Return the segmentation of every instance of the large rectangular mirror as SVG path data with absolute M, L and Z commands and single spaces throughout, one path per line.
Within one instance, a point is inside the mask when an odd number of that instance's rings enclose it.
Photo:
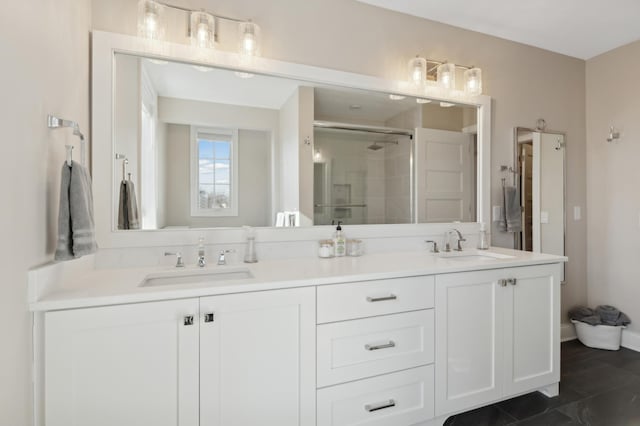
M 453 224 L 467 232 L 476 232 L 476 223 L 489 220 L 491 100 L 488 96 L 469 96 L 460 90 L 443 90 L 431 81 L 418 88 L 404 80 L 392 80 L 258 57 L 248 60 L 233 52 L 203 51 L 187 45 L 151 41 L 137 37 L 96 31 L 92 35 L 92 169 L 97 239 L 102 248 L 181 244 L 203 235 L 220 243 L 243 242 L 242 225 L 260 227 L 259 236 L 269 241 L 290 241 L 323 238 L 328 231 L 321 226 L 342 221 L 362 238 L 408 235 L 418 232 L 442 232 Z M 280 227 L 296 227 L 296 232 L 283 232 Z
M 253 75 L 219 68 L 149 58 L 117 52 L 114 56 L 113 199 L 112 209 L 117 229 L 167 229 L 254 226 L 300 226 L 333 224 L 339 221 L 345 224 L 389 224 L 463 221 L 476 221 L 477 109 L 473 106 L 408 97 L 392 99 L 387 94 L 264 75 Z

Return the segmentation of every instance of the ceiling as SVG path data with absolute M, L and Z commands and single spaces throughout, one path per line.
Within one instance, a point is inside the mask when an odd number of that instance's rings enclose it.
M 586 60 L 617 47 L 640 39 L 640 0 L 532 0 L 528 1 L 508 0 L 488 0 L 484 1 L 462 0 L 356 0 L 361 2 L 470 30 L 537 47 L 570 56 Z

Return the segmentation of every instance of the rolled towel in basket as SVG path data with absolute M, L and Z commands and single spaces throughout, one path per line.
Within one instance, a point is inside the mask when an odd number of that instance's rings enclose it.
M 601 318 L 602 324 L 606 325 L 615 326 L 626 326 L 631 322 L 628 316 L 616 308 L 612 306 L 608 305 L 601 305 L 596 307 L 595 313 Z

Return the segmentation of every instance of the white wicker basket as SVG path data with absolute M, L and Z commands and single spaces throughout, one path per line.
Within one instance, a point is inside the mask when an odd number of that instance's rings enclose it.
M 621 342 L 621 334 L 625 326 L 591 325 L 575 320 L 571 320 L 575 327 L 577 337 L 584 345 L 589 347 L 608 350 L 619 350 Z

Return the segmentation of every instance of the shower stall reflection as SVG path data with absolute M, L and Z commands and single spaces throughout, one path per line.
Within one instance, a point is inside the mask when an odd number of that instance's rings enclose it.
M 317 127 L 314 132 L 314 225 L 336 224 L 339 220 L 344 224 L 388 224 L 411 223 L 411 137 L 407 135 L 374 133 L 354 130 L 321 128 Z

